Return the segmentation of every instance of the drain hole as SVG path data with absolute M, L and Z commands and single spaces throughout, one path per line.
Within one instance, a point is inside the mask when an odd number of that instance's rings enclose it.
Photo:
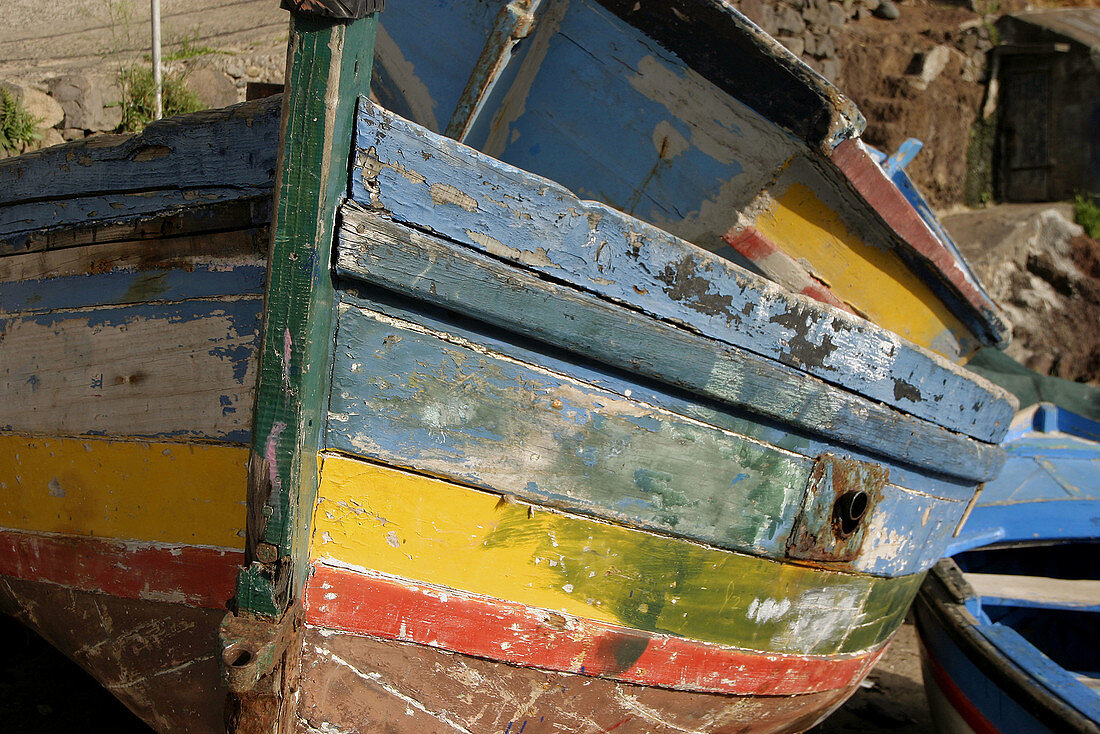
M 841 495 L 834 504 L 833 513 L 839 536 L 850 536 L 859 526 L 860 522 L 869 507 L 869 498 L 867 493 L 863 491 L 850 491 Z
M 243 667 L 252 662 L 253 656 L 252 652 L 243 646 L 239 645 L 233 645 L 223 650 L 223 659 L 228 667 Z

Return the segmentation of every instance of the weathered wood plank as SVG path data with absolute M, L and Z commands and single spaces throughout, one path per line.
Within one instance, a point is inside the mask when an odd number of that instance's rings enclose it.
M 431 307 L 423 302 L 411 303 L 406 298 L 362 282 L 344 279 L 339 283 L 341 303 L 361 310 L 378 313 L 390 320 L 418 325 L 450 343 L 486 350 L 611 392 L 623 398 L 630 398 L 776 447 L 812 460 L 824 453 L 838 453 L 864 463 L 882 463 L 884 458 L 865 453 L 851 447 L 840 447 L 827 437 L 792 432 L 790 426 L 699 398 L 684 391 L 585 359 L 478 321 Z M 889 476 L 894 484 L 940 498 L 968 502 L 974 493 L 974 482 L 943 475 L 939 466 L 923 470 L 912 465 L 892 463 Z
M 793 368 L 651 318 L 593 296 L 541 278 L 521 268 L 510 267 L 480 253 L 345 207 L 338 248 L 337 271 L 455 310 L 617 367 L 665 382 L 808 433 L 823 434 L 836 441 L 957 476 L 982 481 L 993 476 L 1003 460 L 1000 450 L 968 439 L 812 377 Z
M 463 142 L 497 159 L 545 177 L 709 249 L 720 247 L 732 213 L 746 207 L 785 162 L 802 148 L 790 135 L 698 74 L 656 42 L 589 0 L 566 3 L 541 3 L 537 10 L 534 27 L 511 61 Z
M 341 305 L 327 435 L 327 447 L 565 509 L 719 546 L 783 558 L 808 483 L 810 459 L 524 363 L 421 327 L 358 308 Z M 871 515 L 863 551 L 850 568 L 885 575 L 901 575 L 926 570 L 939 558 L 966 505 L 887 485 Z
M 220 734 L 225 731 L 223 717 L 225 690 L 219 670 L 217 631 L 222 610 L 116 597 L 51 585 L 0 577 L 0 611 L 12 615 L 86 670 L 148 724 L 160 732 L 186 731 L 193 734 Z
M 253 296 L 234 299 L 216 299 L 17 314 L 0 319 L 4 358 L 0 382 L 5 399 L 0 405 L 0 429 L 20 432 L 207 438 L 223 441 L 247 442 L 252 413 L 256 339 L 259 328 L 261 302 Z
M 352 566 L 612 624 L 766 652 L 811 655 L 863 652 L 886 641 L 900 623 L 924 574 L 887 579 L 784 564 L 546 510 L 519 501 L 336 455 L 325 455 L 313 526 L 312 557 L 316 560 Z
M 441 235 L 490 255 L 616 302 L 627 303 L 653 317 L 677 322 L 715 338 L 841 385 L 853 391 L 983 440 L 997 442 L 1007 429 L 1013 409 L 1005 393 L 874 325 L 778 288 L 716 256 L 602 205 L 580 200 L 557 185 L 479 155 L 467 148 L 418 128 L 362 100 L 351 192 L 357 202 L 389 211 L 395 219 Z
M 352 147 L 356 96 L 368 92 L 377 17 L 345 22 L 294 14 L 291 22 L 285 95 L 278 134 L 279 146 L 272 235 L 252 437 L 252 460 L 257 470 L 250 475 L 249 492 L 250 537 L 263 538 L 286 560 L 266 566 L 252 557 L 237 581 L 240 610 L 277 617 L 301 591 L 307 571 L 309 516 L 317 483 L 316 457 L 331 376 L 333 289 L 330 270 L 334 212 L 347 190 L 347 165 Z
M 813 657 L 756 653 L 610 625 L 512 603 L 316 563 L 307 586 L 305 601 L 306 623 L 319 627 L 420 644 L 507 663 L 678 689 L 742 695 L 796 695 L 846 688 L 859 682 L 878 656 L 878 651 L 855 656 Z
M 81 536 L 47 535 L 29 532 L 0 531 L 0 575 L 13 578 L 117 597 L 171 603 L 194 607 L 223 610 L 233 593 L 236 574 L 243 559 L 242 551 L 207 547 L 145 543 Z
M 271 218 L 271 198 L 269 193 L 212 204 L 190 202 L 185 207 L 167 210 L 156 210 L 126 218 L 114 217 L 108 220 L 85 221 L 58 227 L 51 226 L 0 236 L 0 255 L 34 252 L 86 245 L 133 241 L 141 241 L 158 240 L 162 238 L 267 226 Z
M 163 190 L 189 191 L 201 198 L 204 189 L 236 188 L 240 197 L 257 195 L 255 189 L 270 190 L 275 175 L 280 102 L 278 96 L 224 108 L 153 121 L 141 134 L 96 136 L 0 161 L 0 207 L 24 206 L 33 202 L 75 198 L 103 192 L 155 192 Z
M 788 697 L 747 697 L 687 692 L 513 666 L 424 647 L 309 627 L 305 633 L 302 697 L 298 713 L 299 734 L 320 728 L 323 722 L 346 731 L 386 730 L 405 734 L 428 732 L 504 732 L 508 734 L 558 734 L 562 732 L 614 732 L 618 734 L 677 734 L 707 732 L 714 734 L 760 734 L 777 731 L 802 731 L 850 694 L 850 690 Z
M 984 573 L 965 573 L 964 578 L 984 601 L 1015 606 L 1038 607 L 1100 611 L 1100 581 L 1085 579 L 1063 579 L 1047 577 Z
M 80 308 L 93 306 L 262 294 L 265 285 L 266 257 L 265 229 L 253 229 L 164 239 L 154 242 L 134 241 L 77 247 L 0 258 L 0 314 Z
M 327 437 L 329 447 L 582 512 L 721 545 L 782 556 L 806 486 L 810 462 L 804 458 L 610 393 L 482 351 L 465 348 L 358 309 L 341 307 Z
M 244 508 L 247 451 L 240 446 L 111 440 L 99 438 L 67 438 L 0 435 L 0 528 L 156 543 L 199 545 L 235 549 L 243 548 Z

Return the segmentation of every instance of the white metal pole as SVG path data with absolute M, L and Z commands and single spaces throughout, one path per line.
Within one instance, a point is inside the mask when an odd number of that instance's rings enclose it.
M 154 119 L 159 119 L 163 117 L 162 81 L 161 52 L 160 0 L 151 0 L 152 48 L 152 58 L 155 93 L 155 100 Z

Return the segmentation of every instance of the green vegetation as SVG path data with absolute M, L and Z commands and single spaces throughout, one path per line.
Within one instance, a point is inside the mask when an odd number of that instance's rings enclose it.
M 199 45 L 199 40 L 197 35 L 182 38 L 174 44 L 168 44 L 178 46 L 175 50 L 171 51 L 164 55 L 163 60 L 165 62 L 179 61 L 206 55 L 219 54 L 224 52 L 205 45 Z
M 11 93 L 8 89 L 0 87 L 0 149 L 13 153 L 19 153 L 25 144 L 36 142 L 40 137 L 36 130 L 36 125 L 41 121 L 29 113 L 21 100 Z
M 987 206 L 992 200 L 993 178 L 993 154 L 997 123 L 997 114 L 984 119 L 979 115 L 970 132 L 970 138 L 967 154 L 967 170 L 964 193 L 964 203 L 971 208 Z
M 119 69 L 118 82 L 122 92 L 122 121 L 118 129 L 122 132 L 138 132 L 154 119 L 155 105 L 155 87 L 152 67 L 135 63 Z M 185 86 L 185 73 L 176 71 L 162 73 L 162 103 L 164 116 L 171 116 L 201 110 L 204 106 L 195 93 Z
M 1074 213 L 1075 221 L 1084 228 L 1087 235 L 1094 239 L 1100 239 L 1100 208 L 1097 204 L 1096 197 L 1078 193 L 1074 201 Z

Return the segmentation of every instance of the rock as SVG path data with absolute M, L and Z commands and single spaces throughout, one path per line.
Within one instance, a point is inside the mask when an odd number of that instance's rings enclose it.
M 64 127 L 98 131 L 111 131 L 117 128 L 122 119 L 122 109 L 118 103 L 122 98 L 117 86 L 103 78 L 77 74 L 72 74 L 53 79 L 49 84 L 50 94 L 61 106 L 65 112 Z
M 820 35 L 815 38 L 814 47 L 814 55 L 820 58 L 830 58 L 835 56 L 835 47 L 833 39 L 830 35 Z
M 828 17 L 828 23 L 831 28 L 839 29 L 845 25 L 852 12 L 842 4 L 834 2 L 830 2 L 827 7 Z
M 802 37 L 803 43 L 803 54 L 818 57 L 816 43 L 817 39 L 814 33 L 808 32 Z
M 64 117 L 64 112 L 61 106 L 51 97 L 45 93 L 28 86 L 11 83 L 5 83 L 1 85 L 7 89 L 12 96 L 21 102 L 29 114 L 38 120 L 37 126 L 40 130 L 52 128 L 61 123 Z
M 872 12 L 876 17 L 887 20 L 897 20 L 900 16 L 900 11 L 895 3 L 890 0 L 882 0 Z
M 255 78 L 259 77 L 263 73 L 261 68 L 254 64 L 249 64 L 245 69 L 245 75 L 249 77 Z
M 85 137 L 85 131 L 81 128 L 62 128 L 60 131 L 63 138 L 66 141 L 81 139 Z
M 829 82 L 836 83 L 839 78 L 841 69 L 839 61 L 833 58 L 830 58 L 822 60 L 820 72 Z
M 805 52 L 805 43 L 802 37 L 782 37 L 782 36 L 777 39 L 793 54 L 800 57 Z
M 237 88 L 233 81 L 224 73 L 216 69 L 205 66 L 199 66 L 189 70 L 184 78 L 185 85 L 196 94 L 204 105 L 209 108 L 222 108 L 240 102 Z
M 40 149 L 49 147 L 67 142 L 59 130 L 52 127 L 42 131 L 40 139 L 37 142 L 36 147 Z
M 945 46 L 940 45 L 925 53 L 919 54 L 914 60 L 913 66 L 917 69 L 917 79 L 915 85 L 918 89 L 924 89 L 942 73 L 950 58 L 952 49 Z
M 793 9 L 784 5 L 776 12 L 776 26 L 779 31 L 784 31 L 792 35 L 799 35 L 806 29 L 806 25 L 801 15 Z

